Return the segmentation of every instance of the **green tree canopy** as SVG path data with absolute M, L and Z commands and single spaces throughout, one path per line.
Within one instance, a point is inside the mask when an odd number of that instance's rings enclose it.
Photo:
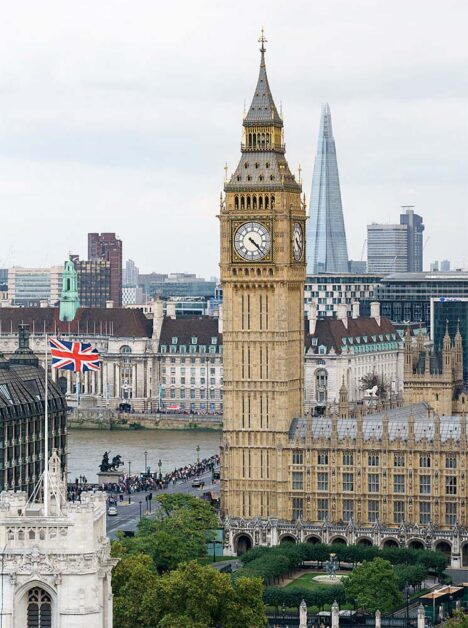
M 376 558 L 371 561 L 366 561 L 354 569 L 350 575 L 344 582 L 344 586 L 346 594 L 348 600 L 353 602 L 356 607 L 364 609 L 372 613 L 379 609 L 382 613 L 387 613 L 393 610 L 397 606 L 402 603 L 402 597 L 398 588 L 397 577 L 391 563 L 381 558 Z

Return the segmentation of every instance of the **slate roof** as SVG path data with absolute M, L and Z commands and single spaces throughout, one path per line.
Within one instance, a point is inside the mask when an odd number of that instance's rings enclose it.
M 361 317 L 354 319 L 348 316 L 346 328 L 342 320 L 333 318 L 317 319 L 315 332 L 312 336 L 309 332 L 310 326 L 310 321 L 306 320 L 305 348 L 312 353 L 318 353 L 321 345 L 327 347 L 327 354 L 332 348 L 337 354 L 341 354 L 343 346 L 358 346 L 383 342 L 391 342 L 400 341 L 401 337 L 389 319 L 380 316 L 380 326 L 374 317 Z M 312 339 L 316 339 L 315 345 Z M 352 342 L 348 340 L 352 337 Z
M 270 88 L 266 71 L 265 56 L 265 51 L 262 46 L 261 53 L 261 57 L 259 75 L 253 98 L 248 112 L 244 119 L 244 126 L 248 126 L 263 125 L 267 123 L 282 127 L 283 122 L 276 108 Z
M 186 317 L 173 319 L 166 317 L 163 322 L 160 337 L 160 346 L 164 345 L 168 346 L 172 344 L 188 346 L 192 344 L 192 337 L 197 337 L 197 345 L 211 345 L 213 336 L 217 338 L 217 347 L 222 346 L 222 334 L 218 333 L 218 319 L 214 319 L 209 317 L 202 317 L 190 318 Z M 177 343 L 172 343 L 173 338 L 177 338 Z
M 15 333 L 19 324 L 24 323 L 29 325 L 30 333 L 44 333 L 55 334 L 104 335 L 116 337 L 145 337 L 150 338 L 152 334 L 152 321 L 146 318 L 141 309 L 111 308 L 79 308 L 73 322 L 60 322 L 59 317 L 59 308 L 50 308 L 31 307 L 29 308 L 0 308 L 0 333 Z
M 390 442 L 399 439 L 408 440 L 408 424 L 410 416 L 414 416 L 414 425 L 415 441 L 418 442 L 425 438 L 433 441 L 435 428 L 434 414 L 430 410 L 429 406 L 423 403 L 387 410 L 389 437 Z M 312 429 L 312 438 L 330 438 L 332 430 L 332 421 L 330 417 L 308 417 L 300 419 L 296 418 L 292 420 L 289 432 L 289 439 L 304 438 L 308 430 Z M 458 416 L 441 416 L 440 421 L 440 432 L 442 443 L 450 439 L 460 440 L 461 421 L 467 421 L 466 417 Z M 363 417 L 363 437 L 365 441 L 375 438 L 381 440 L 383 433 L 383 420 L 386 413 L 382 412 Z M 342 419 L 338 417 L 337 421 L 338 439 L 348 438 L 355 439 L 357 435 L 357 420 L 353 418 Z

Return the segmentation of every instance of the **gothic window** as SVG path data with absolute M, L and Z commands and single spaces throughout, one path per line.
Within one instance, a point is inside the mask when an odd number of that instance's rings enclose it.
M 255 164 L 254 163 L 256 169 L 258 169 L 259 165 L 258 161 L 257 163 L 256 161 Z
M 246 170 L 249 166 L 248 161 L 247 163 L 246 161 L 244 165 L 244 166 Z
M 303 490 L 303 483 L 304 477 L 302 472 L 293 472 L 292 475 L 292 486 L 293 490 Z
M 379 466 L 379 454 L 375 453 L 370 453 L 368 456 L 368 465 L 371 466 Z
M 380 478 L 378 474 L 368 474 L 368 491 L 371 493 L 378 493 L 380 489 Z
M 303 464 L 303 452 L 301 451 L 293 451 L 292 454 L 292 464 Z
M 271 209 L 274 209 L 275 205 L 275 197 L 273 194 L 271 197 Z
M 266 162 L 265 167 L 268 169 L 270 167 L 270 163 L 268 162 Z
M 431 492 L 431 479 L 430 475 L 420 475 L 419 482 L 420 488 L 419 492 L 423 495 L 429 495 Z
M 457 520 L 457 503 L 447 502 L 445 505 L 445 521 L 446 525 L 455 525 Z
M 405 502 L 403 501 L 395 501 L 394 504 L 394 523 L 397 524 L 403 523 L 403 522 L 405 518 Z
M 372 523 L 377 522 L 379 517 L 379 502 L 376 500 L 369 500 L 368 503 L 368 521 Z
M 397 467 L 403 467 L 405 463 L 404 460 L 404 454 L 394 454 L 394 466 Z
M 248 138 L 248 145 L 250 149 L 252 146 L 252 133 L 249 133 Z
M 251 207 L 251 199 L 250 195 L 247 195 L 247 209 L 250 209 Z
M 354 518 L 354 501 L 351 499 L 344 499 L 343 502 L 343 519 L 346 523 Z
M 270 134 L 268 133 L 266 133 L 266 146 L 268 147 L 270 144 Z
M 27 621 L 27 628 L 51 628 L 52 624 L 51 609 L 51 599 L 49 594 L 41 588 L 37 587 L 30 590 L 28 594 Z
M 257 200 L 256 196 L 254 196 L 252 197 L 252 201 L 253 209 L 256 210 L 257 208 Z
M 268 209 L 269 205 L 269 199 L 267 195 L 265 198 L 265 209 Z
M 457 493 L 457 477 L 455 476 L 447 476 L 445 479 L 445 494 L 448 495 L 456 495 Z
M 328 517 L 328 499 L 326 498 L 320 498 L 318 499 L 317 500 L 317 518 L 319 521 L 323 521 L 327 519 Z
M 235 199 L 235 209 L 238 210 L 239 208 L 239 198 L 236 194 Z M 239 177 L 238 178 L 239 180 Z
M 327 465 L 328 463 L 328 452 L 318 452 L 317 457 L 317 461 L 319 465 Z
M 425 468 L 430 468 L 431 466 L 431 464 L 430 455 L 426 454 L 420 456 L 420 467 Z
M 326 369 L 319 369 L 316 373 L 316 399 L 318 403 L 325 403 L 327 399 L 327 393 L 328 375 Z
M 329 489 L 329 477 L 327 472 L 319 472 L 317 475 L 317 490 L 323 492 L 328 491 Z
M 343 473 L 343 491 L 346 492 L 352 492 L 354 489 L 354 474 L 352 473 Z
M 241 205 L 241 209 L 244 209 L 245 207 L 245 201 L 244 196 L 241 196 L 241 202 L 240 200 Z
M 293 498 L 292 501 L 292 519 L 295 520 L 300 519 L 298 518 L 303 518 L 304 514 L 304 502 L 303 498 Z
M 343 455 L 343 465 L 347 466 L 351 466 L 354 464 L 353 461 L 353 452 L 343 452 L 342 457 Z
M 456 469 L 457 465 L 457 463 L 456 456 L 452 454 L 446 456 L 445 464 L 446 468 L 451 469 Z
M 404 475 L 400 474 L 396 474 L 398 475 L 394 475 L 394 493 L 404 494 L 405 492 L 405 479 Z
M 420 502 L 420 515 L 419 519 L 421 524 L 429 524 L 431 519 L 431 503 L 429 502 Z
M 259 198 L 259 209 L 263 209 L 263 198 L 261 195 Z

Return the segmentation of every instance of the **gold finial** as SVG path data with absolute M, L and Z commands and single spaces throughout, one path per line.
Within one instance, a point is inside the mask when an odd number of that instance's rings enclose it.
M 264 29 L 262 26 L 261 31 L 261 35 L 258 40 L 259 43 L 261 43 L 261 47 L 260 50 L 263 54 L 266 51 L 265 46 L 264 44 L 267 43 L 268 40 L 266 38 L 264 34 Z
M 224 168 L 225 174 L 225 182 L 227 182 L 228 178 L 228 165 L 226 161 Z
M 298 170 L 298 179 L 299 183 L 302 183 L 301 175 L 302 171 L 301 165 L 299 163 Z

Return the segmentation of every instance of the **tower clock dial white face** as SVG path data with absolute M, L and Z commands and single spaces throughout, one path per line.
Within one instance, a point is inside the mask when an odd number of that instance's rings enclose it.
M 299 262 L 302 258 L 304 249 L 304 240 L 303 231 L 302 227 L 300 223 L 295 223 L 294 226 L 292 236 L 292 248 L 294 259 Z
M 235 233 L 234 244 L 236 252 L 243 258 L 250 261 L 257 261 L 262 259 L 269 253 L 271 246 L 271 236 L 266 226 L 260 223 L 254 222 L 248 222 L 240 226 Z

